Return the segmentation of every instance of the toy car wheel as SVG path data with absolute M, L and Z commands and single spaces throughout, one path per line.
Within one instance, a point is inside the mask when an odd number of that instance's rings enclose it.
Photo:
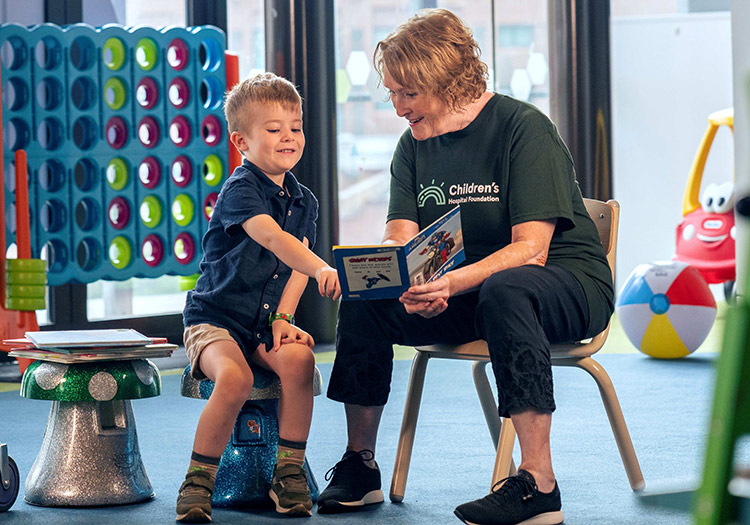
M 730 281 L 725 281 L 723 286 L 724 288 L 724 295 L 726 300 L 729 305 L 734 305 L 736 301 L 736 281 Z
M 0 512 L 5 512 L 13 505 L 17 497 L 19 490 L 19 473 L 18 468 L 14 460 L 10 457 L 8 458 L 9 468 L 9 476 L 10 482 L 7 489 L 0 479 Z

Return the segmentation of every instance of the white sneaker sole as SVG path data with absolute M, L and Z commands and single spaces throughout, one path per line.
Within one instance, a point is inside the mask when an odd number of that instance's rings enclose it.
M 384 492 L 380 489 L 368 492 L 361 500 L 348 502 L 336 501 L 335 503 L 342 506 L 355 507 L 384 502 Z
M 544 513 L 533 517 L 517 524 L 518 525 L 559 525 L 563 523 L 564 519 L 562 511 L 553 511 L 555 512 Z M 464 521 L 468 525 L 481 525 L 476 523 L 468 521 Z

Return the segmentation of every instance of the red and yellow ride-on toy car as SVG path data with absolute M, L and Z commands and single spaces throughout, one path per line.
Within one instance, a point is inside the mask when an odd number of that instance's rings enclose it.
M 718 130 L 721 126 L 726 125 L 733 131 L 733 108 L 713 112 L 708 117 L 709 123 L 692 164 L 683 199 L 682 221 L 676 229 L 676 251 L 673 259 L 687 263 L 696 268 L 709 284 L 724 283 L 724 292 L 728 300 L 732 298 L 736 270 L 735 255 L 734 188 L 734 180 L 719 184 L 708 184 L 699 200 L 701 182 L 709 151 Z

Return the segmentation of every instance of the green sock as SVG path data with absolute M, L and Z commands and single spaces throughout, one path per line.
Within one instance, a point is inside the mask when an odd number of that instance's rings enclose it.
M 280 467 L 289 464 L 294 464 L 299 466 L 303 465 L 305 457 L 306 442 L 298 442 L 287 440 L 280 438 L 278 442 L 277 461 L 277 466 Z

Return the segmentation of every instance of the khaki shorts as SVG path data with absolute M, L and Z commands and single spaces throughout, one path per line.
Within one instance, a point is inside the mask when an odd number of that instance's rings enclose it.
M 200 356 L 206 346 L 214 342 L 222 340 L 228 340 L 238 343 L 230 334 L 228 330 L 205 323 L 185 327 L 183 336 L 184 344 L 187 356 L 190 364 L 192 377 L 199 380 L 206 379 L 206 375 L 202 371 L 199 366 Z

